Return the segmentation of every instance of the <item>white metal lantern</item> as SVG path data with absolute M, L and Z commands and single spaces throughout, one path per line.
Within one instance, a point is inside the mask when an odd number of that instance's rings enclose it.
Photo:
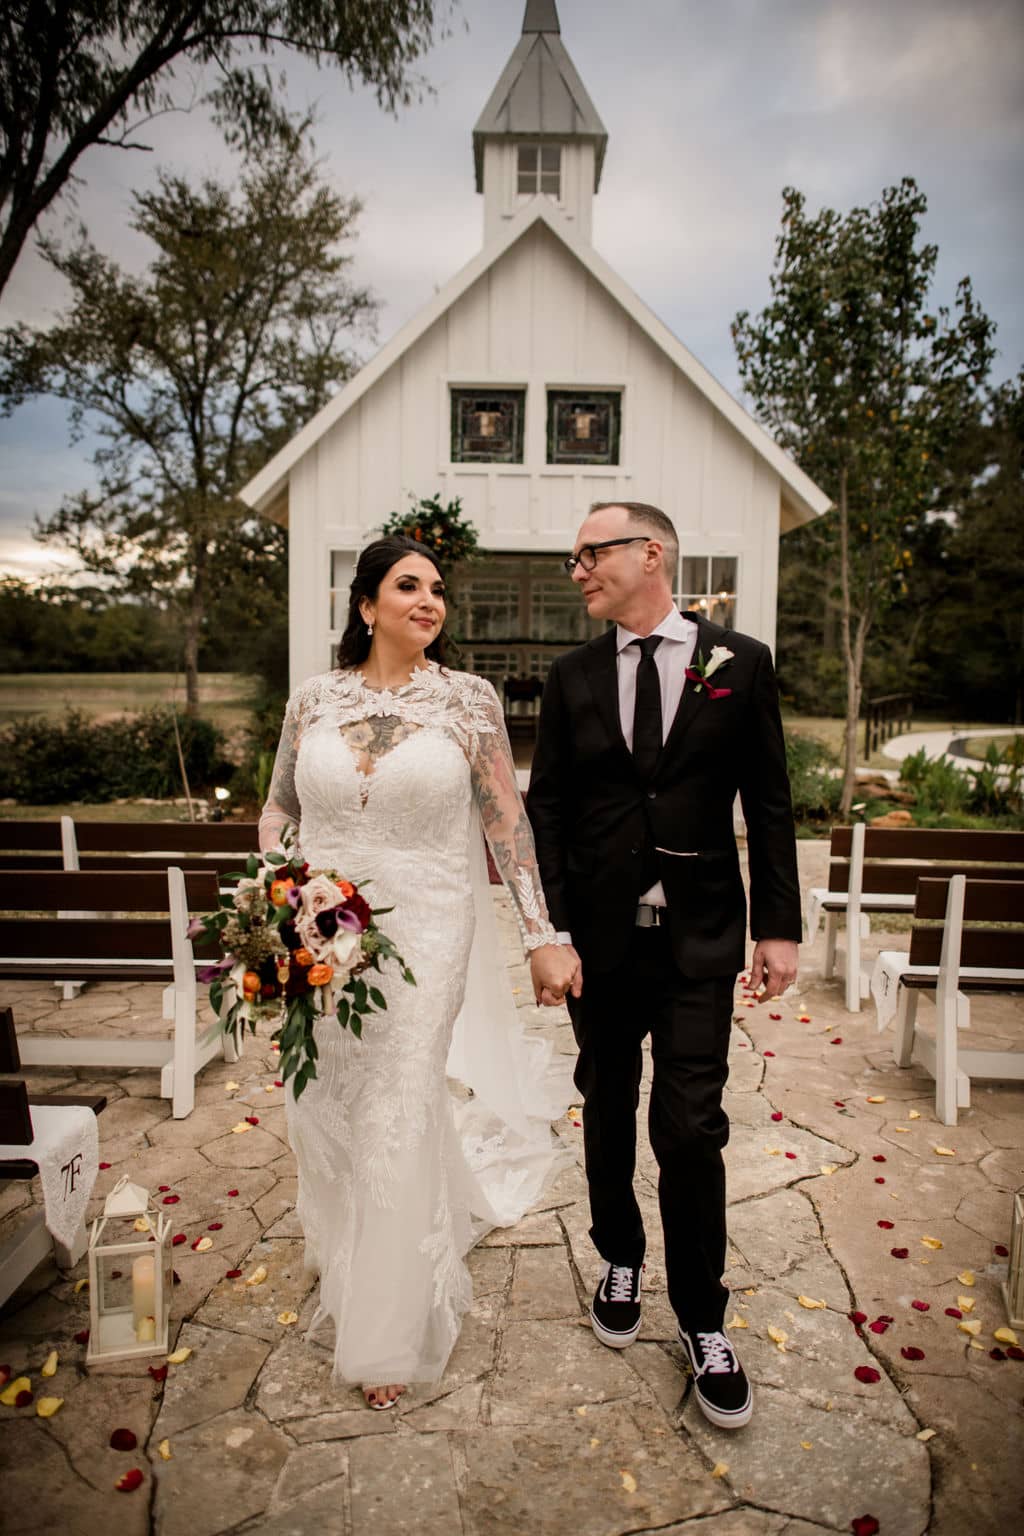
M 90 1332 L 86 1363 L 167 1352 L 170 1294 L 173 1286 L 169 1220 L 154 1207 L 147 1190 L 124 1177 L 119 1180 L 105 1200 L 103 1215 L 93 1222 L 89 1245 Z
M 1015 1328 L 1024 1328 L 1024 1191 L 1018 1191 L 1014 1196 L 1011 1228 L 1010 1249 L 1007 1280 L 1002 1287 L 1010 1325 Z

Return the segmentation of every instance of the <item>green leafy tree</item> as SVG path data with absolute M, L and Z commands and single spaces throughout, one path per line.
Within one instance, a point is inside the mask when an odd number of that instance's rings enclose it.
M 938 248 L 920 240 L 926 201 L 911 178 L 885 190 L 877 204 L 841 215 L 829 208 L 809 216 L 802 193 L 786 188 L 768 306 L 757 316 L 739 312 L 732 327 L 742 382 L 761 420 L 835 501 L 826 525 L 839 603 L 841 648 L 846 678 L 845 772 L 840 810 L 848 816 L 853 799 L 864 660 L 869 636 L 887 610 L 906 595 L 907 537 L 929 508 L 948 506 L 955 495 L 956 445 L 977 419 L 982 388 L 992 360 L 992 324 L 975 302 L 969 278 L 959 284 L 954 310 L 928 307 Z
M 95 146 L 145 151 L 138 134 L 151 117 L 194 104 L 196 72 L 207 72 L 215 81 L 205 97 L 219 122 L 235 140 L 273 137 L 286 126 L 264 60 L 274 49 L 338 68 L 348 81 L 371 84 L 385 108 L 407 103 L 421 86 L 411 68 L 431 44 L 450 7 L 444 0 L 236 0 L 5 0 L 0 10 L 0 294 L 36 222 L 79 173 L 81 156 Z
M 317 410 L 356 367 L 353 338 L 372 327 L 376 303 L 348 277 L 348 253 L 360 205 L 335 193 L 319 178 L 304 123 L 256 161 L 248 157 L 236 187 L 208 179 L 196 188 L 180 177 L 162 173 L 156 191 L 136 195 L 133 227 L 149 241 L 154 253 L 143 274 L 134 277 L 100 252 L 86 236 L 67 250 L 45 242 L 47 258 L 72 289 L 69 310 L 48 330 L 13 327 L 0 340 L 0 389 L 9 409 L 33 395 L 50 393 L 69 403 L 74 427 L 94 422 L 103 440 L 94 457 L 100 490 L 73 497 L 38 528 L 39 537 L 69 546 L 87 570 L 127 595 L 165 604 L 178 616 L 190 713 L 198 709 L 198 657 L 204 622 L 216 587 L 231 582 L 247 513 L 235 494 L 248 477 Z

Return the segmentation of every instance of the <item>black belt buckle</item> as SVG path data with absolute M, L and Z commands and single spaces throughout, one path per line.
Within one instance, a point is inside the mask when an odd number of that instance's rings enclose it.
M 637 927 L 644 928 L 652 928 L 659 927 L 664 923 L 666 908 L 647 904 L 638 904 L 635 922 Z

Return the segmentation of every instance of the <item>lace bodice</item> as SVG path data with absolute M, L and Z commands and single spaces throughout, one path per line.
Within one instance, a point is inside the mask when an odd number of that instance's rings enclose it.
M 498 869 L 510 891 L 527 949 L 556 941 L 541 888 L 532 835 L 519 790 L 500 703 L 492 684 L 477 676 L 448 671 L 431 662 L 399 689 L 371 689 L 356 670 L 337 671 L 313 677 L 289 698 L 267 801 L 260 822 L 260 848 L 268 849 L 280 841 L 286 826 L 303 827 L 309 808 L 303 805 L 297 768 L 303 745 L 335 731 L 348 748 L 358 780 L 360 808 L 371 820 L 371 785 L 384 763 L 411 735 L 426 731 L 435 743 L 454 744 L 468 768 L 472 793 Z M 418 809 L 410 805 L 399 815 L 392 806 L 391 825 L 381 833 L 400 840 L 402 823 Z

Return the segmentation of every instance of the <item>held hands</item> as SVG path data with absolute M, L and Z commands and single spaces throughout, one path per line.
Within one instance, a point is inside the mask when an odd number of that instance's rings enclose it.
M 780 995 L 796 981 L 798 965 L 798 946 L 795 941 L 776 939 L 763 939 L 756 942 L 750 969 L 750 987 L 752 991 L 763 985 L 764 990 L 756 1001 L 762 1003 Z
M 559 1006 L 563 1001 L 567 992 L 578 998 L 582 991 L 582 967 L 578 954 L 571 945 L 551 944 L 541 946 L 530 953 L 531 974 L 536 1002 L 545 1006 Z

